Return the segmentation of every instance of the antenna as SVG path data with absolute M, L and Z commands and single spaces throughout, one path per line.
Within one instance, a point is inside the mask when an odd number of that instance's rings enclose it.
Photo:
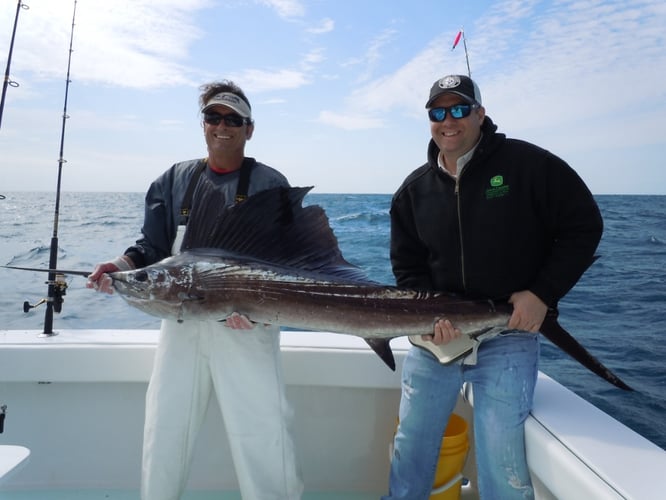
M 73 11 L 66 81 L 62 122 L 59 157 L 58 162 L 58 171 L 53 228 L 53 234 L 51 239 L 50 252 L 49 269 L 53 270 L 57 269 L 58 244 L 58 232 L 62 170 L 63 165 L 66 161 L 63 157 L 66 122 L 69 117 L 67 113 L 68 92 L 69 92 L 71 62 L 77 0 L 74 0 L 74 7 Z M 56 335 L 53 331 L 53 312 L 60 313 L 67 286 L 64 276 L 55 272 L 49 272 L 48 277 L 48 292 L 46 300 L 46 307 L 43 336 L 47 336 Z

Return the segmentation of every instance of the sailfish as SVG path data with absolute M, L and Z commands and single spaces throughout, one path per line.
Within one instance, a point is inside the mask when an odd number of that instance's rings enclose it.
M 128 304 L 154 316 L 182 321 L 195 320 L 224 320 L 235 311 L 258 323 L 273 324 L 310 331 L 323 331 L 361 336 L 391 369 L 395 370 L 395 362 L 389 340 L 401 336 L 415 337 L 432 333 L 435 321 L 446 317 L 461 331 L 464 339 L 472 339 L 496 327 L 506 327 L 513 307 L 505 301 L 471 300 L 445 292 L 409 290 L 382 284 L 369 279 L 362 269 L 346 261 L 341 252 L 325 211 L 318 205 L 303 206 L 303 199 L 312 187 L 279 187 L 262 191 L 233 206 L 219 210 L 225 204 L 221 194 L 211 183 L 202 186 L 192 212 L 180 253 L 140 269 L 110 273 L 114 288 Z M 595 357 L 557 322 L 557 310 L 550 310 L 540 328 L 540 333 L 584 366 L 617 387 L 627 390 L 633 390 Z M 81 271 L 56 271 L 65 274 L 90 275 Z

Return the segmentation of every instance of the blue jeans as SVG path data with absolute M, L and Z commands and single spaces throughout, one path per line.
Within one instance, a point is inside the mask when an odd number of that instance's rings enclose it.
M 399 413 L 400 422 L 395 436 L 390 475 L 389 494 L 383 500 L 407 499 L 411 500 L 428 499 L 432 488 L 443 434 L 464 382 L 470 382 L 473 388 L 475 447 L 479 491 L 481 499 L 532 499 L 534 495 L 526 460 L 524 438 L 524 423 L 531 409 L 538 370 L 539 344 L 537 334 L 519 331 L 505 331 L 498 336 L 483 342 L 478 348 L 477 365 L 464 365 L 458 362 L 442 365 L 431 354 L 420 348 L 412 347 L 407 356 L 402 370 L 402 394 Z

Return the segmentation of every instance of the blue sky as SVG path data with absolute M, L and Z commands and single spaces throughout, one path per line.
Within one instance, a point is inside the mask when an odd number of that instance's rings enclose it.
M 252 103 L 257 129 L 245 153 L 281 170 L 294 185 L 315 185 L 315 192 L 393 193 L 408 173 L 423 163 L 430 131 L 424 106 L 431 83 L 445 74 L 467 72 L 463 44 L 450 51 L 455 34 L 464 26 L 472 75 L 480 86 L 487 113 L 507 135 L 531 141 L 556 153 L 577 170 L 595 194 L 666 194 L 666 42 L 666 4 L 661 0 L 499 0 L 493 1 L 399 0 L 77 0 L 64 149 L 63 191 L 145 191 L 152 180 L 175 162 L 206 155 L 197 104 L 200 84 L 229 77 L 245 89 Z M 0 132 L 0 192 L 56 189 L 73 0 L 24 0 L 30 7 L 20 11 L 9 78 L 20 86 L 8 88 Z M 6 66 L 17 1 L 0 0 L 0 49 Z

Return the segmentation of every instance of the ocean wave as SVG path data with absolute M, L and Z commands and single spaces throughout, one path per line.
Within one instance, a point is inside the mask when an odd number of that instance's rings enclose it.
M 50 246 L 40 245 L 42 246 L 34 247 L 17 255 L 13 255 L 6 265 L 19 266 L 19 265 L 24 266 L 31 263 L 33 268 L 38 265 L 48 265 L 50 254 Z M 64 250 L 59 247 L 57 255 L 59 259 L 65 258 L 67 254 Z M 45 256 L 47 260 L 43 260 Z

